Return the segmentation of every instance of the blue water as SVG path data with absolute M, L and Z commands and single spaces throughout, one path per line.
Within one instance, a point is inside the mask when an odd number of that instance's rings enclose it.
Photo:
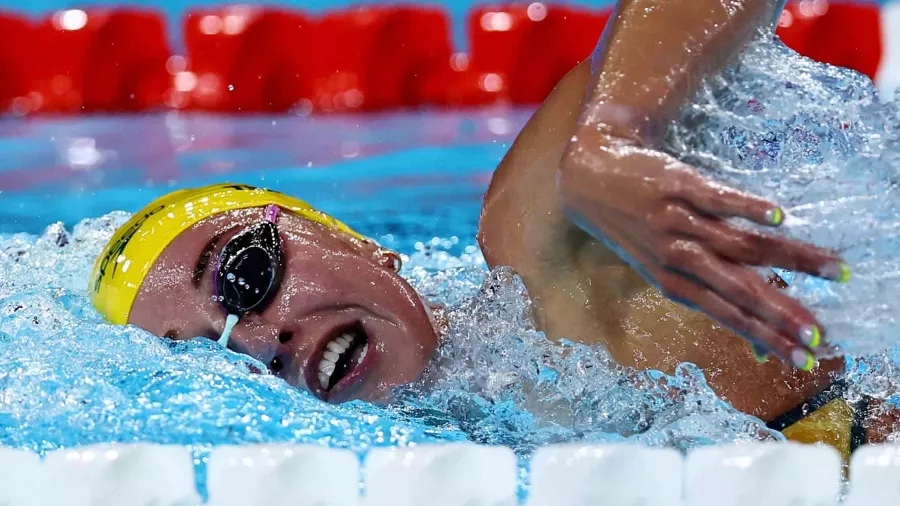
M 381 116 L 311 118 L 284 116 L 241 118 L 175 114 L 150 116 L 18 121 L 0 121 L 0 199 L 0 233 L 39 232 L 48 224 L 59 220 L 71 226 L 84 217 L 97 217 L 113 210 L 136 211 L 151 199 L 178 188 L 226 180 L 264 186 L 294 194 L 373 234 L 391 233 L 396 221 L 423 228 L 416 230 L 430 236 L 473 235 L 481 197 L 491 173 L 530 113 L 529 109 L 460 113 L 412 113 Z M 404 213 L 397 213 L 397 201 L 409 201 Z
M 0 444 L 42 452 L 89 443 L 142 441 L 190 445 L 202 469 L 208 448 L 222 443 L 299 442 L 350 448 L 362 453 L 370 447 L 461 440 L 510 445 L 523 458 L 522 479 L 527 477 L 526 457 L 538 445 L 568 441 L 631 441 L 684 448 L 723 441 L 781 437 L 716 398 L 697 369 L 686 365 L 673 377 L 618 368 L 601 349 L 548 342 L 530 320 L 530 302 L 520 281 L 506 270 L 488 272 L 475 240 L 480 203 L 491 173 L 530 114 L 530 110 L 484 110 L 478 112 L 331 118 L 231 118 L 183 115 L 0 122 L 0 200 Z M 407 256 L 403 273 L 423 296 L 446 305 L 451 331 L 421 382 L 399 391 L 393 405 L 381 407 L 365 404 L 329 406 L 273 377 L 250 372 L 264 367 L 201 339 L 175 344 L 133 328 L 106 325 L 89 304 L 85 289 L 93 260 L 115 228 L 149 200 L 173 189 L 224 180 L 263 185 L 303 197 Z

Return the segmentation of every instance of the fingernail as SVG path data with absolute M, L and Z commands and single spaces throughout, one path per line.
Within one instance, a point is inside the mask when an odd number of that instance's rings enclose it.
M 769 359 L 767 357 L 769 350 L 765 347 L 754 344 L 751 345 L 751 350 L 757 362 L 761 364 L 767 363 Z
M 822 277 L 844 284 L 850 281 L 851 275 L 851 271 L 848 265 L 842 262 L 827 264 L 822 270 Z
M 796 368 L 802 371 L 808 372 L 812 370 L 816 367 L 816 361 L 812 354 L 803 349 L 798 348 L 791 351 L 791 361 Z
M 779 226 L 783 223 L 784 219 L 784 214 L 783 210 L 779 207 L 775 207 L 770 209 L 766 211 L 765 216 L 768 223 L 774 226 Z
M 817 326 L 813 325 L 805 325 L 800 328 L 799 336 L 802 342 L 811 348 L 815 349 L 819 347 L 821 343 L 821 333 Z

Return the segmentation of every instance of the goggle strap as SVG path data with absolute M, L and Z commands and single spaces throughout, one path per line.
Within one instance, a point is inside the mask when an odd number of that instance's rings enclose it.
M 278 216 L 279 212 L 279 207 L 274 204 L 269 204 L 265 209 L 265 217 L 266 221 L 274 224 Z

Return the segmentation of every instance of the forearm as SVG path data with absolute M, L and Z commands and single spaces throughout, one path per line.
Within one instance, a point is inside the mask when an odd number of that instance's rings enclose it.
M 627 138 L 644 145 L 654 145 L 667 123 L 674 118 L 685 99 L 693 93 L 703 76 L 720 69 L 753 35 L 758 28 L 773 19 L 784 3 L 779 0 L 621 0 L 592 57 L 593 78 L 581 123 L 604 130 L 610 135 Z

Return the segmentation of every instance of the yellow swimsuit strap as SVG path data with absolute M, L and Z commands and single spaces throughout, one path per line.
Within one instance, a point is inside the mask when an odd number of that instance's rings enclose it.
M 179 190 L 157 199 L 136 214 L 115 232 L 94 265 L 89 288 L 91 299 L 96 309 L 112 324 L 126 324 L 141 285 L 155 262 L 169 244 L 184 231 L 207 218 L 232 210 L 260 207 L 275 204 L 284 210 L 365 241 L 364 237 L 343 223 L 315 209 L 307 203 L 279 192 L 238 184 L 218 184 L 195 189 Z
M 847 465 L 853 451 L 866 442 L 864 423 L 867 413 L 868 402 L 865 398 L 853 404 L 844 399 L 847 388 L 845 380 L 837 380 L 830 387 L 774 420 L 768 423 L 769 428 L 781 431 L 787 439 L 807 444 L 820 443 L 828 444 L 838 450 Z

